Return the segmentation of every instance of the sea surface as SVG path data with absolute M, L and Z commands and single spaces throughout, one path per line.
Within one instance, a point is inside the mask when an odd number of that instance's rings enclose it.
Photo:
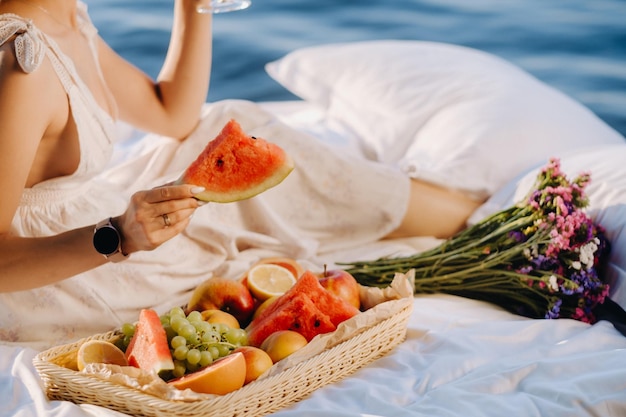
M 318 44 L 379 39 L 406 39 L 445 42 L 477 48 L 505 58 L 584 104 L 609 124 L 626 136 L 626 0 L 254 0 L 248 10 L 216 15 L 214 21 L 214 52 L 209 101 L 234 98 L 258 101 L 287 100 L 296 98 L 265 74 L 264 65 L 298 48 Z M 86 0 L 93 20 L 103 37 L 117 52 L 154 77 L 158 74 L 168 44 L 173 0 Z

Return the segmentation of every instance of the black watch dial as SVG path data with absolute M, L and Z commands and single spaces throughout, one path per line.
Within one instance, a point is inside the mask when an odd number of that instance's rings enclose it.
M 102 227 L 96 231 L 93 238 L 93 242 L 94 246 L 98 252 L 104 255 L 109 255 L 115 252 L 118 248 L 120 243 L 120 239 L 117 231 L 110 227 Z

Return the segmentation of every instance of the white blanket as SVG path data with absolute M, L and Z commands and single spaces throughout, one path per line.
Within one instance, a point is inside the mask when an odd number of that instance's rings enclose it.
M 448 417 L 487 416 L 525 416 L 576 417 L 607 416 L 620 417 L 626 415 L 626 339 L 608 323 L 602 322 L 592 326 L 572 320 L 532 320 L 513 315 L 489 304 L 447 295 L 416 296 L 406 340 L 386 356 L 370 364 L 343 380 L 316 391 L 309 397 L 275 414 L 279 416 L 444 416 Z M 37 352 L 30 349 L 0 345 L 0 416 L 39 417 L 67 416 L 78 417 L 99 416 L 110 417 L 122 414 L 101 407 L 47 400 L 32 361 Z M 286 103 L 266 106 L 294 127 L 335 143 L 340 139 L 347 152 L 356 150 L 349 137 L 321 122 L 321 114 L 310 108 Z M 396 250 L 415 251 L 433 244 L 433 239 L 424 238 L 364 245 L 349 252 L 326 254 L 336 259 L 374 258 Z

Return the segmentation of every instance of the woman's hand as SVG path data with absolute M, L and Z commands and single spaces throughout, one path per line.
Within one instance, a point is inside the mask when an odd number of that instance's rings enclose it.
M 151 190 L 137 192 L 132 196 L 129 206 L 124 214 L 114 219 L 122 236 L 122 251 L 127 254 L 142 250 L 153 250 L 182 231 L 186 228 L 196 208 L 202 204 L 193 195 L 203 192 L 204 188 L 190 185 L 165 185 Z

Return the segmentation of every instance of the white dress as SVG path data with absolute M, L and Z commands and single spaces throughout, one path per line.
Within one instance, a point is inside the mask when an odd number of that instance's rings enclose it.
M 408 199 L 409 179 L 396 169 L 337 151 L 313 137 L 287 126 L 253 102 L 233 100 L 206 105 L 198 129 L 183 143 L 156 135 L 147 135 L 130 147 L 116 147 L 116 122 L 100 108 L 87 88 L 77 75 L 72 63 L 54 42 L 28 21 L 15 15 L 0 15 L 0 45 L 10 40 L 15 43 L 18 59 L 25 72 L 35 71 L 43 58 L 51 61 L 69 97 L 71 109 L 78 128 L 81 153 L 79 167 L 72 175 L 45 181 L 25 190 L 12 223 L 12 233 L 27 237 L 53 235 L 81 226 L 92 225 L 105 218 L 122 214 L 133 191 L 159 185 L 176 177 L 230 118 L 236 119 L 248 133 L 275 142 L 295 159 L 296 169 L 280 185 L 250 200 L 228 204 L 208 204 L 198 209 L 186 231 L 153 251 L 136 253 L 122 263 L 110 263 L 55 284 L 32 290 L 0 294 L 0 343 L 21 345 L 40 349 L 109 330 L 136 319 L 141 308 L 151 307 L 163 309 L 184 303 L 195 286 L 215 273 L 235 279 L 258 257 L 284 255 L 311 262 L 330 252 L 353 248 L 379 239 L 397 226 L 405 212 Z M 83 4 L 79 2 L 83 33 L 93 41 L 97 35 Z

